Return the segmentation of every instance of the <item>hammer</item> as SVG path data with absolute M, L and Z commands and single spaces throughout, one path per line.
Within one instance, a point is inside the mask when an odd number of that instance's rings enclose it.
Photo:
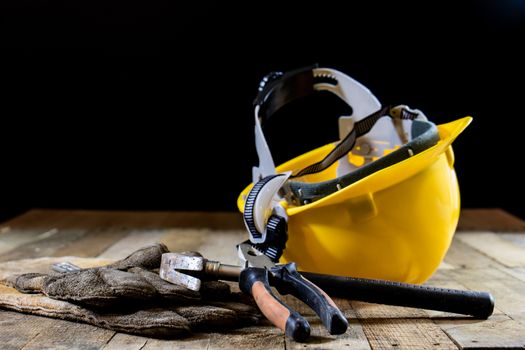
M 486 319 L 492 314 L 494 307 L 494 298 L 489 292 L 459 290 L 380 280 L 328 275 L 300 271 L 301 276 L 312 282 L 332 297 L 382 304 L 427 309 L 469 315 L 482 319 Z M 201 256 L 190 256 L 173 253 L 165 253 L 162 257 L 160 272 L 161 278 L 173 283 L 185 286 L 196 291 L 200 288 L 200 278 L 216 279 L 239 282 L 239 278 L 244 267 L 224 264 L 219 262 L 206 259 Z M 267 264 L 266 269 L 271 268 L 271 261 L 262 254 L 256 250 L 247 250 L 244 255 L 251 264 L 260 265 Z

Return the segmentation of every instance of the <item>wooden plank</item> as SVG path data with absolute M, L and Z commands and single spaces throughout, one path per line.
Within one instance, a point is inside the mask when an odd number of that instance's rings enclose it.
M 349 326 L 345 334 L 336 336 L 330 335 L 320 320 L 312 309 L 294 297 L 287 294 L 287 296 L 281 296 L 285 303 L 305 317 L 311 325 L 311 335 L 309 340 L 305 343 L 297 343 L 285 337 L 286 349 L 338 349 L 342 348 L 355 349 L 371 349 L 361 326 L 357 320 L 352 306 L 347 300 L 341 299 L 334 300 L 343 313 L 349 320 Z
M 228 349 L 249 349 L 260 350 L 285 349 L 285 341 L 282 332 L 278 329 L 270 325 L 261 325 L 263 326 L 241 328 L 236 330 L 210 334 L 210 341 L 207 350 Z M 176 347 L 178 349 L 178 343 Z
M 171 350 L 176 349 L 193 350 L 197 350 L 208 349 L 210 342 L 211 334 L 195 334 L 189 338 L 182 340 L 170 340 L 152 339 L 148 339 L 145 345 L 140 349 L 145 350 Z
M 120 211 L 82 210 L 83 215 L 86 215 L 92 218 L 105 217 L 111 225 L 126 225 L 130 228 L 141 229 L 183 228 L 203 228 L 215 230 L 235 230 L 233 229 L 241 230 L 245 228 L 242 219 L 242 215 L 236 211 L 228 212 L 184 211 Z M 62 212 L 68 214 L 79 212 L 78 210 L 72 211 L 42 210 L 37 210 L 45 215 L 48 212 Z M 11 220 L 5 224 L 10 224 Z
M 496 313 L 487 321 L 480 321 L 458 315 L 414 309 L 353 302 L 344 307 L 345 315 L 350 318 L 349 332 L 340 338 L 328 335 L 317 318 L 309 308 L 296 301 L 290 305 L 305 314 L 312 325 L 313 335 L 311 343 L 301 344 L 286 340 L 280 331 L 267 323 L 260 326 L 225 332 L 196 335 L 187 339 L 164 341 L 117 333 L 113 337 L 97 340 L 91 343 L 76 343 L 59 337 L 49 347 L 104 348 L 108 349 L 173 348 L 238 348 L 247 345 L 256 349 L 291 348 L 305 347 L 316 348 L 408 348 L 450 348 L 456 348 L 449 338 L 463 348 L 502 347 L 523 347 L 525 319 L 525 302 L 522 295 L 525 290 L 525 267 L 521 265 L 521 253 L 525 235 L 521 233 L 497 235 L 489 232 L 458 233 L 442 267 L 428 283 L 432 285 L 458 289 L 490 290 L 496 297 Z M 191 229 L 208 226 L 206 216 L 202 213 L 138 212 L 109 212 L 33 211 L 0 226 L 0 244 L 3 237 L 11 237 L 22 246 L 36 240 L 45 243 L 41 248 L 52 256 L 75 255 L 82 256 L 99 255 L 111 259 L 118 259 L 143 246 L 159 240 L 165 243 L 173 250 L 199 250 L 207 257 L 227 263 L 237 263 L 234 245 L 246 238 L 243 226 L 235 230 Z M 20 331 L 22 335 L 9 339 L 14 333 L 7 332 L 3 339 L 5 329 L 19 330 L 17 323 L 4 327 L 0 313 L 0 341 L 17 349 L 25 345 L 37 347 L 32 338 L 41 336 L 37 322 Z M 225 215 L 215 215 L 211 225 L 217 228 L 233 224 L 237 213 L 229 213 Z M 488 244 L 494 251 L 487 255 L 485 243 L 481 249 L 477 240 L 472 237 L 488 234 L 500 245 Z M 56 235 L 67 230 L 83 230 L 84 233 L 66 242 L 59 242 Z M 19 324 L 25 324 L 23 318 L 61 322 L 37 317 L 20 315 Z M 508 245 L 517 249 L 509 256 Z M 450 343 L 440 342 L 443 334 Z M 435 331 L 441 326 L 447 333 Z M 50 229 L 42 231 L 46 223 Z M 337 301 L 338 305 L 344 305 L 344 301 Z M 415 340 L 409 340 L 410 333 Z M 359 324 L 356 317 L 364 324 Z
M 241 328 L 236 330 L 230 330 L 219 333 L 195 333 L 191 336 L 185 339 L 164 340 L 158 339 L 147 339 L 146 343 L 141 349 L 147 350 L 176 349 L 206 349 L 210 350 L 215 349 L 252 349 L 256 350 L 271 349 L 284 349 L 284 335 L 279 330 L 272 326 L 267 325 Z
M 525 221 L 517 217 L 512 215 L 501 209 L 493 208 L 489 209 L 465 209 L 461 211 L 457 231 L 477 231 L 484 230 L 498 232 L 514 232 L 525 231 Z
M 242 215 L 236 211 L 228 212 L 184 211 L 126 211 L 76 210 L 34 209 L 5 222 L 0 223 L 0 230 L 5 227 L 31 226 L 37 224 L 50 216 L 61 216 L 82 215 L 89 218 L 97 218 L 102 217 L 106 218 L 111 225 L 119 226 L 126 225 L 130 228 L 139 229 L 183 228 L 202 228 L 216 230 L 244 230 L 244 225 L 242 219 Z
M 425 310 L 414 308 L 396 306 L 377 304 L 363 302 L 357 301 L 351 301 L 352 308 L 354 309 L 356 315 L 359 319 L 368 318 L 386 318 L 390 319 L 399 318 L 424 318 L 429 317 Z
M 489 232 L 480 232 L 478 233 L 474 233 L 458 235 L 457 239 L 504 265 L 508 267 L 525 267 L 525 248 L 514 244 L 507 240 L 500 237 L 496 234 Z
M 523 248 L 525 248 L 525 233 L 501 233 L 503 234 L 498 234 L 504 239 L 510 241 L 514 244 Z
M 89 230 L 94 229 L 105 222 L 104 215 L 94 217 L 91 212 L 82 211 L 68 213 L 53 220 L 53 229 L 39 235 L 37 231 L 33 231 L 33 239 L 27 243 L 19 245 L 11 250 L 0 255 L 0 261 L 4 261 L 51 256 L 55 251 L 68 245 L 86 234 Z
M 35 258 L 49 256 L 53 254 L 58 249 L 77 239 L 86 233 L 82 230 L 77 229 L 73 230 L 69 229 L 54 229 L 56 230 L 48 231 L 50 235 L 43 239 L 35 240 L 19 246 L 1 255 L 0 256 L 0 262 L 30 258 Z
M 438 267 L 438 271 L 440 269 L 444 270 L 442 269 L 452 269 L 456 267 L 443 260 Z
M 447 270 L 443 270 L 439 271 L 441 277 L 447 280 L 456 281 L 470 289 L 465 282 L 470 282 L 477 279 L 486 280 L 506 280 L 512 278 L 504 273 L 502 269 L 505 269 L 505 267 L 501 268 L 497 267 L 495 268 L 467 268 Z
M 350 301 L 351 306 L 362 325 L 364 333 L 370 344 L 373 349 L 458 349 L 441 329 L 429 319 L 430 316 L 441 317 L 446 317 L 447 313 L 411 308 L 367 303 L 356 301 Z
M 89 211 L 81 211 L 93 217 L 104 216 L 111 219 L 114 224 L 126 222 L 135 228 L 171 228 L 175 227 L 184 228 L 232 229 L 244 230 L 241 214 L 234 212 L 172 211 L 105 211 L 91 210 Z M 458 231 L 484 230 L 500 232 L 506 232 L 525 231 L 525 221 L 500 209 L 463 209 L 458 224 Z M 0 224 L 0 228 L 7 226 L 15 226 L 21 223 L 34 223 L 50 215 L 68 215 L 76 211 L 66 210 L 34 209 L 10 220 Z
M 124 226 L 131 229 L 144 230 L 155 230 L 171 228 L 194 228 L 217 229 L 223 229 L 227 230 L 234 229 L 243 229 L 244 225 L 242 221 L 242 216 L 237 212 L 217 212 L 189 211 L 104 211 L 92 210 L 88 212 L 91 217 L 98 217 L 103 216 L 107 218 L 109 223 L 114 226 Z
M 86 324 L 70 322 L 61 320 L 54 320 L 48 327 L 44 328 L 29 342 L 22 348 L 23 350 L 44 349 L 80 349 L 84 350 L 91 349 L 98 349 L 105 345 L 113 336 L 115 332 Z
M 495 301 L 495 306 L 513 319 L 525 320 L 525 282 L 515 278 L 499 269 L 488 268 L 486 269 L 468 269 L 448 270 L 444 272 L 455 280 L 473 290 L 487 291 L 493 294 Z
M 514 320 L 504 315 L 494 316 L 487 320 L 466 319 L 462 320 L 450 320 L 444 319 L 435 321 L 461 349 L 488 349 L 492 348 L 503 349 L 523 349 L 525 346 L 525 326 Z
M 11 219 L 7 221 L 0 223 L 0 228 L 6 227 L 17 228 L 15 229 L 29 228 L 27 227 L 33 228 L 41 225 L 43 221 L 51 219 L 54 217 L 63 217 L 71 211 L 57 210 L 49 210 L 33 209 Z
M 205 244 L 205 241 L 211 238 L 212 235 L 217 232 L 203 229 L 170 229 L 165 231 L 165 234 L 161 237 L 161 241 L 167 246 L 169 250 L 175 252 L 196 251 L 200 251 L 200 247 Z
M 239 260 L 236 248 L 236 245 L 249 238 L 245 230 L 230 230 L 228 231 L 213 231 L 199 248 L 199 250 L 205 257 L 209 257 L 211 259 L 218 260 L 227 264 L 238 264 Z
M 0 342 L 2 350 L 18 350 L 22 348 L 40 333 L 43 329 L 48 327 L 52 324 L 53 320 L 46 318 L 34 316 L 30 316 L 19 313 L 1 310 L 0 311 Z
M 125 257 L 135 250 L 150 244 L 157 242 L 161 242 L 167 245 L 171 251 L 199 251 L 207 258 L 219 260 L 223 263 L 238 264 L 238 259 L 235 249 L 235 245 L 245 239 L 244 235 L 244 231 L 235 230 L 229 231 L 214 231 L 199 229 L 174 229 L 170 230 L 140 231 L 134 231 L 115 243 L 98 256 L 101 258 L 108 259 L 121 259 Z
M 373 349 L 456 349 L 458 348 L 450 339 L 439 326 L 429 319 L 390 319 L 386 318 L 380 319 L 369 319 L 360 319 L 365 334 Z
M 126 334 L 120 333 L 115 333 L 113 337 L 109 341 L 108 343 L 103 346 L 102 350 L 138 350 L 143 349 L 144 345 L 145 345 L 149 338 Z
M 115 243 L 99 255 L 100 258 L 110 259 L 114 259 L 116 260 L 124 258 L 136 250 L 143 247 L 160 241 L 160 240 L 165 234 L 165 230 L 150 230 L 146 231 L 133 231 L 120 240 Z
M 10 221 L 1 226 L 0 243 L 0 255 L 13 250 L 17 247 L 48 235 L 56 230 L 56 225 L 58 223 L 66 218 L 62 212 L 53 212 L 49 213 L 46 211 L 31 211 L 19 217 L 15 220 Z
M 345 334 L 335 336 L 329 334 L 320 320 L 315 317 L 306 317 L 311 327 L 311 335 L 307 342 L 303 343 L 299 343 L 286 338 L 285 337 L 286 349 L 354 349 L 367 350 L 371 349 L 370 345 L 367 339 L 360 323 L 354 319 L 349 320 L 349 326 Z
M 169 212 L 169 213 L 163 222 L 163 228 L 201 228 L 213 230 L 246 230 L 242 219 L 242 215 L 238 212 L 214 212 L 192 211 L 183 212 L 179 211 L 177 212 Z
M 495 299 L 495 306 L 513 319 L 517 320 L 525 324 L 525 283 L 516 279 L 512 279 L 489 281 L 466 282 L 467 286 L 472 289 L 487 290 L 492 293 Z
M 117 227 L 115 228 L 109 227 L 111 228 L 103 228 L 92 230 L 83 235 L 79 238 L 64 246 L 56 250 L 51 256 L 66 256 L 89 257 L 94 257 L 99 255 L 105 251 L 111 246 L 130 233 L 128 228 Z
M 96 221 L 100 222 L 95 229 L 91 230 L 81 237 L 62 248 L 55 251 L 54 256 L 60 256 L 71 255 L 83 257 L 89 257 L 98 256 L 108 250 L 106 254 L 111 254 L 116 257 L 115 251 L 122 248 L 127 249 L 121 245 L 134 241 L 134 243 L 129 247 L 130 251 L 125 250 L 121 254 L 125 257 L 128 253 L 143 246 L 154 243 L 157 229 L 152 229 L 152 227 L 161 227 L 163 221 L 168 214 L 167 212 L 112 212 L 94 211 L 89 213 L 91 221 Z M 116 243 L 127 236 L 131 236 L 125 241 L 120 243 L 120 245 L 109 250 Z M 140 245 L 143 238 L 142 246 L 134 248 L 133 244 Z M 150 231 L 155 232 L 150 235 Z
M 244 230 L 221 230 L 176 229 L 167 231 L 160 241 L 166 244 L 169 250 L 178 252 L 185 251 L 198 251 L 205 257 L 212 260 L 216 260 L 228 264 L 239 264 L 238 256 L 235 248 L 237 244 L 247 239 L 247 235 Z
M 8 276 L 31 272 L 42 273 L 51 273 L 51 265 L 58 262 L 67 261 L 72 263 L 80 267 L 85 268 L 106 265 L 113 262 L 112 260 L 72 257 L 42 257 L 44 258 L 28 259 L 24 259 L 13 261 L 4 262 L 0 263 L 0 283 L 6 280 Z M 6 290 L 3 290 L 4 286 L 0 285 L 0 294 Z
M 126 227 L 129 231 L 136 230 L 153 230 L 162 228 L 162 222 L 168 213 L 167 212 L 153 211 L 91 211 L 91 214 L 95 216 L 103 216 L 106 218 L 108 226 L 121 228 L 125 229 Z
M 470 233 L 459 233 L 456 234 L 444 260 L 448 265 L 454 268 L 474 268 L 497 267 L 503 267 L 503 265 L 491 258 L 483 254 L 469 245 L 463 242 L 461 237 L 470 235 Z
M 521 281 L 525 282 L 525 268 L 503 268 L 502 270 L 508 274 Z
M 433 282 L 433 285 L 439 284 L 441 282 L 446 282 L 451 280 L 451 278 L 450 276 L 445 274 L 446 271 L 448 271 L 448 269 L 438 269 L 438 270 L 434 272 L 434 273 L 428 281 L 424 283 Z

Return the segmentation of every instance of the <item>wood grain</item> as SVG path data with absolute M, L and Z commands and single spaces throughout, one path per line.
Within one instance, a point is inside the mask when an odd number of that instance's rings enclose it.
M 101 348 L 104 350 L 138 350 L 143 349 L 144 345 L 145 345 L 149 338 L 120 333 L 115 333 L 113 337 Z
M 480 251 L 463 242 L 462 238 L 471 234 L 469 233 L 457 233 L 454 238 L 452 243 L 445 257 L 445 261 L 450 267 L 457 268 L 479 268 L 498 267 L 502 267 L 503 265 L 490 257 L 481 253 Z
M 343 348 L 348 349 L 370 349 L 370 345 L 363 331 L 362 326 L 357 320 L 350 304 L 347 300 L 335 299 L 334 301 L 349 320 L 349 326 L 345 334 L 336 336 L 330 335 L 322 323 L 313 310 L 293 296 L 282 296 L 282 300 L 295 310 L 305 317 L 310 324 L 312 329 L 310 339 L 305 343 L 297 343 L 285 337 L 286 349 L 339 349 Z
M 521 281 L 525 282 L 525 268 L 503 268 L 502 270 L 515 278 Z
M 92 230 L 78 238 L 59 248 L 53 252 L 52 256 L 67 256 L 90 257 L 98 256 L 99 255 L 121 239 L 129 234 L 129 229 L 125 227 L 105 227 L 103 228 L 99 228 Z
M 366 303 L 362 302 L 352 301 L 351 304 L 373 349 L 456 349 L 457 347 L 453 344 L 440 327 L 428 319 L 429 313 L 425 310 L 410 308 Z
M 246 349 L 261 350 L 284 349 L 285 345 L 285 338 L 280 330 L 270 325 L 263 324 L 263 325 L 255 327 L 248 327 L 223 333 L 211 333 L 209 343 L 207 350 L 228 349 Z
M 205 212 L 193 211 L 191 212 L 168 212 L 169 214 L 163 223 L 164 228 L 172 227 L 185 228 L 203 228 L 213 230 L 246 230 L 240 213 L 236 212 Z
M 310 324 L 313 334 L 306 343 L 297 343 L 285 337 L 286 349 L 352 349 L 367 350 L 371 349 L 370 344 L 367 339 L 361 324 L 355 319 L 349 321 L 349 326 L 345 334 L 336 336 L 330 335 L 320 320 L 315 317 L 308 317 L 307 319 Z
M 488 349 L 492 348 L 503 349 L 523 349 L 525 346 L 525 326 L 505 315 L 500 315 L 486 320 L 465 319 L 461 321 L 449 320 L 438 320 L 434 321 L 448 334 L 461 349 Z
M 135 231 L 131 232 L 121 239 L 113 244 L 100 254 L 97 256 L 101 258 L 118 260 L 127 257 L 129 254 L 137 249 L 159 242 L 161 238 L 165 234 L 164 230 L 151 230 L 147 231 Z
M 350 322 L 349 330 L 342 336 L 330 336 L 313 311 L 303 303 L 290 296 L 282 297 L 288 304 L 305 316 L 312 326 L 312 337 L 307 343 L 296 343 L 285 338 L 282 332 L 265 320 L 258 326 L 223 332 L 199 333 L 187 339 L 175 340 L 160 340 L 122 334 L 86 325 L 4 311 L 0 311 L 0 341 L 3 349 L 65 348 L 88 349 L 225 349 L 238 348 L 261 349 L 455 349 L 525 348 L 525 226 L 521 220 L 497 209 L 464 210 L 457 233 L 443 263 L 427 284 L 439 287 L 490 291 L 496 298 L 495 313 L 486 321 L 460 315 L 435 311 L 371 304 L 337 299 L 336 302 Z M 199 250 L 206 257 L 228 263 L 237 263 L 235 244 L 245 240 L 246 236 L 240 215 L 235 213 L 171 212 L 33 210 L 0 225 L 0 261 L 24 258 L 73 255 L 80 257 L 100 256 L 109 259 L 123 258 L 136 249 L 154 242 L 163 242 L 173 251 Z M 50 262 L 44 259 L 42 264 L 48 266 Z
M 57 344 L 60 344 L 60 348 L 65 349 L 79 349 L 83 350 L 92 349 L 99 349 L 105 345 L 111 339 L 115 332 L 85 324 L 71 322 L 59 320 L 55 320 L 49 326 L 44 328 L 21 349 L 26 350 L 57 348 Z
M 48 231 L 49 235 L 44 238 L 26 243 L 19 246 L 1 255 L 0 256 L 0 262 L 30 258 L 52 256 L 56 250 L 65 246 L 69 243 L 83 236 L 85 232 L 78 229 L 55 229 Z
M 427 319 L 390 319 L 386 318 L 378 319 L 360 319 L 365 334 L 373 349 L 456 349 L 458 348 L 445 333 L 442 329 L 431 320 Z
M 9 227 L 16 229 L 27 229 L 31 228 L 33 229 L 43 225 L 47 222 L 51 221 L 56 220 L 57 217 L 65 217 L 70 215 L 71 211 L 57 210 L 49 210 L 33 209 L 7 221 L 0 223 L 0 228 Z
M 44 236 L 56 230 L 57 223 L 68 216 L 61 212 L 31 211 L 0 225 L 0 256 L 5 253 L 11 251 L 19 246 L 39 239 L 39 237 Z
M 497 234 L 490 232 L 481 232 L 477 233 L 457 235 L 457 239 L 479 251 L 502 264 L 508 267 L 525 267 L 525 248 L 515 244 L 508 240 L 501 237 Z
M 501 233 L 499 234 L 501 238 L 505 239 L 520 247 L 525 248 L 525 232 L 523 233 Z
M 398 318 L 424 318 L 428 317 L 428 313 L 422 309 L 413 308 L 387 305 L 375 304 L 357 301 L 351 301 L 350 303 L 356 315 L 359 319 L 370 318 L 387 318 L 391 319 Z
M 483 290 L 492 293 L 496 300 L 495 304 L 496 308 L 502 311 L 511 318 L 525 321 L 525 282 L 518 279 L 514 278 L 504 271 L 497 269 L 462 269 L 446 271 L 446 274 L 459 281 L 472 290 Z
M 148 339 L 145 344 L 140 350 L 171 350 L 175 349 L 196 350 L 208 349 L 210 342 L 211 334 L 197 334 L 185 340 L 171 341 L 173 340 Z
M 211 260 L 215 260 L 227 264 L 238 264 L 238 256 L 235 246 L 248 238 L 245 231 L 237 230 L 216 230 L 194 229 L 173 229 L 166 232 L 160 239 L 162 243 L 166 244 L 170 251 L 198 251 L 205 257 Z
M 18 350 L 22 348 L 42 332 L 44 328 L 50 327 L 54 323 L 52 319 L 34 316 L 30 316 L 14 312 L 0 310 L 0 340 L 1 348 L 5 350 Z
M 64 247 L 80 238 L 103 223 L 103 216 L 98 216 L 94 217 L 88 212 L 81 211 L 70 215 L 65 214 L 54 217 L 51 221 L 47 222 L 46 228 L 53 227 L 49 230 L 42 232 L 40 230 L 34 231 L 32 240 L 22 244 L 15 243 L 12 249 L 0 255 L 0 261 L 4 261 L 51 256 L 57 250 Z M 9 236 L 0 238 L 10 240 Z M 38 229 L 43 226 L 37 225 Z M 14 236 L 12 239 L 17 240 Z M 25 227 L 21 223 L 20 226 Z

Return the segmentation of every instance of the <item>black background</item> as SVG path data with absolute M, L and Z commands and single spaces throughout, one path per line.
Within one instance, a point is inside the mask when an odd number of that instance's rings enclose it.
M 30 207 L 124 209 L 235 210 L 236 196 L 251 179 L 251 167 L 256 161 L 253 140 L 252 103 L 259 79 L 271 70 L 287 70 L 316 63 L 341 70 L 366 85 L 385 104 L 406 104 L 424 111 L 437 124 L 472 114 L 474 121 L 455 143 L 456 167 L 461 188 L 463 207 L 501 207 L 524 218 L 522 165 L 523 155 L 523 104 L 525 5 L 521 0 L 478 1 L 453 1 L 279 2 L 269 1 L 238 4 L 216 1 L 184 3 L 164 0 L 89 1 L 7 0 L 0 4 L 1 91 L 0 98 L 0 218 L 6 218 Z M 270 143 L 279 161 L 334 139 L 338 101 L 329 100 L 331 108 L 322 107 L 323 98 L 295 107 L 282 128 L 269 124 Z M 299 115 L 300 127 L 294 121 Z

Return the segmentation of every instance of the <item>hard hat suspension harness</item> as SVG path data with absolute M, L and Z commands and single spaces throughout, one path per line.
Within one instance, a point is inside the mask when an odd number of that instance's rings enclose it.
M 427 120 L 423 113 L 403 105 L 393 107 L 389 106 L 381 108 L 380 104 L 367 88 L 341 72 L 331 69 L 311 67 L 286 73 L 274 72 L 264 77 L 259 86 L 259 92 L 255 102 L 255 133 L 256 147 L 259 159 L 259 166 L 253 168 L 253 187 L 245 199 L 244 214 L 244 221 L 250 235 L 250 243 L 274 261 L 278 261 L 284 250 L 287 238 L 287 214 L 280 203 L 283 199 L 294 205 L 304 205 L 323 198 L 377 171 L 404 160 L 433 146 L 440 140 L 436 126 Z M 326 156 L 320 160 L 298 171 L 276 174 L 274 162 L 262 129 L 262 124 L 283 106 L 300 98 L 312 95 L 319 91 L 328 91 L 336 95 L 352 108 L 352 116 L 340 118 L 340 135 L 345 135 Z M 326 170 L 339 160 L 337 177 L 331 180 L 316 183 L 297 181 L 300 178 Z M 348 157 L 349 152 L 364 156 L 369 161 L 359 167 L 349 165 Z M 385 119 L 390 119 L 390 134 L 385 140 L 385 134 L 377 131 L 376 125 L 383 124 Z M 364 142 L 375 143 L 376 147 L 368 147 L 368 152 L 362 152 Z M 410 122 L 410 139 L 404 129 L 409 126 L 405 122 Z M 385 150 L 391 151 L 385 156 Z

